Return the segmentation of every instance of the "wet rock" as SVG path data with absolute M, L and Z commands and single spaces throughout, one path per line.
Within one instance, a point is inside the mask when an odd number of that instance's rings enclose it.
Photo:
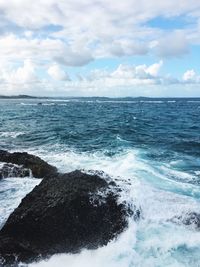
M 0 179 L 4 178 L 15 177 L 27 177 L 31 176 L 31 171 L 29 169 L 25 168 L 22 166 L 17 165 L 9 163 L 4 163 L 6 164 L 2 164 L 2 166 L 0 168 Z
M 193 212 L 189 212 L 183 215 L 174 217 L 172 220 L 174 223 L 180 224 L 183 224 L 187 226 L 192 226 L 197 229 L 200 230 L 200 213 Z
M 0 150 L 0 162 L 4 162 L 9 163 L 20 165 L 27 169 L 29 169 L 31 170 L 34 177 L 37 178 L 41 178 L 51 176 L 55 176 L 57 171 L 57 169 L 38 157 L 27 153 L 25 152 L 18 152 L 10 153 L 6 151 L 2 150 Z
M 110 184 L 105 180 L 96 175 L 91 175 L 77 171 L 66 174 L 60 174 L 55 178 L 43 179 L 41 183 L 32 190 L 22 201 L 18 208 L 13 212 L 0 232 L 0 258 L 4 261 L 4 265 L 13 266 L 11 265 L 16 259 L 16 262 L 21 261 L 28 262 L 57 253 L 74 253 L 78 252 L 83 248 L 94 249 L 105 245 L 111 240 L 117 237 L 128 225 L 128 216 L 132 213 L 124 203 L 118 203 L 118 196 L 114 188 L 115 184 Z
M 189 212 L 191 213 L 187 213 L 183 218 L 182 216 L 182 223 L 186 225 L 192 225 L 196 227 L 194 228 L 198 228 L 200 231 L 200 214 L 195 212 Z

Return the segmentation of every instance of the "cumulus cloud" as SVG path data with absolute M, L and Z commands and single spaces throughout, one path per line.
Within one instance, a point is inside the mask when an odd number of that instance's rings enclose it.
M 198 74 L 192 69 L 191 70 L 187 70 L 183 75 L 183 81 L 186 83 L 200 83 L 200 75 L 196 75 Z
M 153 76 L 157 76 L 159 72 L 161 67 L 162 67 L 163 63 L 162 59 L 159 63 L 155 63 L 146 68 L 146 72 Z
M 0 94 L 9 94 L 28 93 L 33 93 L 38 91 L 36 85 L 40 84 L 41 82 L 37 74 L 37 67 L 33 61 L 29 59 L 25 59 L 27 60 L 24 60 L 23 64 L 18 66 L 13 67 L 11 63 L 5 62 L 1 62 L 0 71 Z
M 72 47 L 61 40 L 57 39 L 47 38 L 42 39 L 38 38 L 29 39 L 22 37 L 20 38 L 13 34 L 9 34 L 0 38 L 0 48 L 3 58 L 14 61 L 15 60 L 24 60 L 28 58 L 31 58 L 39 62 L 46 61 L 56 61 L 65 65 L 72 66 L 80 66 L 85 64 L 92 60 L 92 58 L 88 50 L 86 52 L 83 48 L 82 54 L 81 52 L 73 49 Z
M 6 83 L 15 84 L 19 84 L 36 82 L 37 80 L 36 71 L 35 66 L 32 61 L 28 59 L 29 60 L 25 60 L 23 66 L 21 66 L 16 69 L 9 72 L 4 69 L 1 70 L 1 80 L 5 81 Z
M 47 73 L 48 71 L 49 76 L 55 80 L 60 81 L 70 80 L 69 75 L 57 64 L 55 64 L 49 67 Z
M 187 72 L 183 75 L 183 79 L 178 79 L 169 75 L 165 76 L 159 73 L 163 63 L 162 59 L 182 56 L 189 52 L 190 44 L 200 44 L 200 2 L 196 0 L 159 1 L 155 0 L 145 0 L 141 1 L 133 0 L 126 0 L 113 2 L 113 0 L 85 0 L 81 1 L 75 0 L 60 1 L 52 0 L 40 0 L 36 2 L 24 0 L 0 0 L 0 40 L 1 62 L 6 61 L 9 67 L 2 66 L 0 73 L 0 81 L 4 84 L 24 83 L 23 87 L 9 86 L 10 90 L 23 90 L 24 85 L 31 92 L 32 88 L 37 88 L 54 91 L 57 82 L 63 82 L 65 90 L 81 87 L 91 92 L 105 88 L 143 86 L 170 84 L 199 83 L 199 76 L 191 72 Z M 69 81 L 68 67 L 77 67 L 80 72 L 81 68 L 86 65 L 94 62 L 103 59 L 109 64 L 110 59 L 115 60 L 120 58 L 121 62 L 125 59 L 136 56 L 145 58 L 146 54 L 152 58 L 158 58 L 158 62 L 149 66 L 145 64 L 136 66 L 121 64 L 114 71 L 101 69 L 86 73 L 87 69 L 78 74 L 79 78 Z M 180 16 L 193 23 L 184 24 L 180 30 L 175 27 L 170 30 L 158 25 L 153 27 L 149 22 L 156 18 L 162 18 L 166 20 Z M 32 83 L 31 87 L 27 87 L 29 83 Z
M 14 68 L 10 65 L 5 66 L 1 62 L 0 75 L 0 90 L 6 91 L 13 94 L 16 93 L 28 93 L 36 95 L 43 95 L 54 94 L 61 95 L 65 94 L 73 96 L 74 95 L 107 95 L 112 96 L 129 94 L 130 95 L 150 95 L 148 94 L 156 95 L 155 92 L 159 92 L 160 96 L 162 93 L 158 90 L 165 88 L 169 89 L 175 85 L 177 88 L 184 85 L 184 89 L 189 87 L 187 86 L 200 84 L 200 76 L 193 70 L 187 70 L 183 75 L 181 80 L 169 75 L 161 75 L 161 67 L 164 65 L 162 61 L 154 63 L 150 65 L 143 64 L 134 66 L 132 65 L 121 64 L 113 70 L 103 69 L 104 68 L 92 70 L 88 73 L 78 73 L 76 79 L 70 79 L 64 67 L 56 63 L 50 65 L 47 70 L 44 66 L 43 71 L 46 71 L 46 76 L 42 78 L 37 75 L 37 71 L 38 66 L 29 59 L 24 61 L 23 65 Z
M 110 71 L 103 69 L 99 69 L 93 70 L 88 74 L 84 76 L 79 74 L 79 79 L 75 81 L 69 81 L 65 83 L 65 89 L 72 92 L 78 90 L 81 94 L 90 93 L 95 94 L 96 91 L 101 95 L 106 92 L 115 95 L 115 92 L 121 92 L 129 90 L 129 93 L 137 91 L 137 95 L 144 95 L 144 92 L 150 88 L 156 91 L 156 88 L 162 88 L 161 85 L 169 89 L 175 85 L 177 88 L 183 85 L 194 84 L 200 83 L 200 77 L 193 71 L 186 71 L 183 75 L 182 79 L 178 79 L 170 75 L 161 75 L 160 72 L 161 68 L 163 65 L 163 61 L 162 61 L 149 65 L 144 64 L 135 66 L 131 65 L 127 65 L 121 64 L 114 70 Z M 153 94 L 155 92 L 149 91 Z
M 112 0 L 85 0 L 80 2 L 76 0 L 60 1 L 53 0 L 45 1 L 40 0 L 36 3 L 25 0 L 15 1 L 17 0 L 0 0 L 1 19 L 6 29 L 5 35 L 9 35 L 2 42 L 6 43 L 9 38 L 12 39 L 9 34 L 20 34 L 14 41 L 22 45 L 22 50 L 29 47 L 33 47 L 32 54 L 36 51 L 39 53 L 36 46 L 41 46 L 41 54 L 53 51 L 57 60 L 66 65 L 77 66 L 86 64 L 95 58 L 113 56 L 117 57 L 135 55 L 143 55 L 154 50 L 160 56 L 178 56 L 188 51 L 188 45 L 192 40 L 191 35 L 198 31 L 198 27 L 193 28 L 193 33 L 187 29 L 183 29 L 182 32 L 175 30 L 169 33 L 164 30 L 149 26 L 148 21 L 159 16 L 168 18 L 187 14 L 187 16 L 194 18 L 198 24 L 198 15 L 197 11 L 200 10 L 200 5 L 199 1 L 193 0 L 163 1 L 159 2 L 155 0 L 148 1 L 148 0 L 141 1 L 131 0 L 117 1 L 114 5 Z M 10 56 L 16 53 L 15 45 L 10 46 Z M 156 50 L 152 49 L 152 42 L 156 43 Z M 20 38 L 24 32 L 24 38 Z M 45 52 L 43 48 L 45 45 Z
M 109 75 L 110 78 L 117 79 L 124 79 L 124 86 L 126 86 L 126 84 L 128 81 L 132 84 L 140 84 L 144 83 L 146 84 L 159 83 L 160 81 L 160 77 L 158 77 L 159 71 L 163 63 L 161 60 L 159 63 L 156 63 L 149 66 L 145 65 L 132 66 L 126 65 L 119 65 L 119 67 Z
M 183 32 L 185 31 L 175 31 L 170 33 L 169 33 L 165 36 L 160 39 L 161 40 L 156 41 L 154 45 L 155 51 L 158 56 L 163 58 L 164 57 L 176 57 L 181 56 L 188 53 L 189 51 L 189 45 L 188 41 L 186 37 L 186 33 Z

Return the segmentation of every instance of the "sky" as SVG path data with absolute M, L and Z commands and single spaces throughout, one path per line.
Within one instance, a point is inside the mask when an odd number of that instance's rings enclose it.
M 41 96 L 107 96 L 112 97 L 135 96 L 162 97 L 200 97 L 200 0 L 170 0 L 166 1 L 150 0 L 115 0 L 34 0 L 0 0 L 0 95 L 12 95 L 25 94 Z

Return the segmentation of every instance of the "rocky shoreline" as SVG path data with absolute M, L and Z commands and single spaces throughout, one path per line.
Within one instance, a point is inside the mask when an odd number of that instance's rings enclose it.
M 29 169 L 34 177 L 37 178 L 45 178 L 51 176 L 56 176 L 57 174 L 57 168 L 49 164 L 40 158 L 34 155 L 29 154 L 25 152 L 17 152 L 11 153 L 7 151 L 3 150 L 0 150 L 0 162 L 4 162 L 5 163 L 18 165 L 19 168 L 20 166 L 24 169 Z
M 107 245 L 110 241 L 115 239 L 128 227 L 129 219 L 137 220 L 141 218 L 141 210 L 134 206 L 130 207 L 126 202 L 119 201 L 122 190 L 114 181 L 100 172 L 92 173 L 93 172 L 85 173 L 78 170 L 68 173 L 59 173 L 56 167 L 50 165 L 46 162 L 38 157 L 24 152 L 18 152 L 10 153 L 0 149 L 0 179 L 6 179 L 12 177 L 18 177 L 23 179 L 23 177 L 32 176 L 36 178 L 42 178 L 42 181 L 28 194 L 23 198 L 20 204 L 9 217 L 0 231 L 0 266 L 13 267 L 17 267 L 19 262 L 28 263 L 46 258 L 58 253 L 78 253 L 83 249 L 95 249 L 99 247 Z M 175 216 L 168 221 L 180 225 L 184 225 L 193 229 L 200 230 L 200 214 L 195 212 L 189 211 L 188 213 Z
M 140 217 L 140 211 L 133 211 L 124 203 L 119 203 L 119 193 L 121 189 L 113 182 L 108 181 L 97 175 L 90 175 L 77 170 L 73 172 L 64 174 L 58 173 L 56 168 L 50 165 L 38 157 L 31 155 L 27 153 L 0 151 L 0 161 L 5 163 L 7 168 L 13 166 L 7 164 L 14 164 L 15 170 L 15 174 L 19 177 L 23 177 L 22 172 L 16 170 L 30 170 L 34 177 L 39 178 L 43 178 L 42 182 L 37 186 L 22 200 L 20 204 L 9 217 L 7 221 L 0 232 L 0 257 L 2 266 L 17 266 L 17 262 L 24 262 L 28 263 L 37 260 L 48 257 L 56 253 L 78 253 L 82 248 L 93 249 L 106 245 L 110 241 L 114 239 L 128 227 L 128 217 L 134 215 L 135 220 Z M 4 179 L 6 173 L 4 170 Z

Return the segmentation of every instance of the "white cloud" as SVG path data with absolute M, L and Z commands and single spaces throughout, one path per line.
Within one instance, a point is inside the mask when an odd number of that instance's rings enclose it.
M 31 60 L 25 60 L 23 66 L 19 67 L 16 69 L 9 72 L 5 70 L 1 70 L 1 79 L 8 83 L 12 84 L 19 84 L 36 82 L 37 81 L 36 72 L 35 66 Z
M 73 66 L 77 66 L 86 64 L 95 58 L 113 56 L 117 57 L 135 55 L 143 55 L 154 50 L 160 56 L 178 56 L 187 52 L 189 44 L 194 41 L 199 32 L 198 20 L 200 12 L 200 2 L 195 0 L 181 0 L 175 1 L 171 0 L 167 1 L 147 0 L 141 1 L 131 0 L 117 1 L 114 5 L 112 0 L 86 0 L 82 1 L 72 0 L 64 1 L 48 0 L 38 0 L 37 3 L 25 0 L 0 0 L 1 20 L 6 22 L 10 27 L 11 32 L 15 31 L 15 27 L 21 27 L 21 31 L 24 31 L 24 38 L 20 37 L 16 38 L 6 37 L 5 42 L 9 42 L 8 38 L 13 39 L 22 48 L 19 56 L 26 53 L 34 57 L 34 53 L 39 54 L 38 46 L 42 48 L 40 54 L 51 54 L 53 45 L 53 53 L 56 59 L 63 64 Z M 194 18 L 195 21 L 193 29 L 186 28 L 181 31 L 172 30 L 169 32 L 163 29 L 152 28 L 146 24 L 149 20 L 159 17 L 169 18 L 182 15 Z M 14 54 L 18 54 L 19 50 L 13 48 L 16 46 L 9 44 L 10 49 L 6 55 L 11 57 Z M 152 50 L 151 45 L 153 41 L 157 48 Z M 56 31 L 55 26 L 60 26 Z
M 189 52 L 190 44 L 200 45 L 200 1 L 194 0 L 170 0 L 166 1 L 148 0 L 139 1 L 135 0 L 126 0 L 113 2 L 113 0 L 85 0 L 81 1 L 75 0 L 40 0 L 36 2 L 25 0 L 0 0 L 0 40 L 1 62 L 5 61 L 8 66 L 1 64 L 0 75 L 1 87 L 17 92 L 25 90 L 33 92 L 33 88 L 53 91 L 59 89 L 55 81 L 63 82 L 65 90 L 83 88 L 87 91 L 103 90 L 108 87 L 113 93 L 115 87 L 122 87 L 131 88 L 139 86 L 186 84 L 199 83 L 199 75 L 191 72 L 184 73 L 183 79 L 159 74 L 162 64 L 161 59 L 166 58 L 179 57 Z M 133 66 L 122 64 L 113 71 L 99 69 L 87 74 L 87 68 L 81 73 L 81 67 L 93 62 L 88 69 L 96 64 L 92 61 L 103 59 L 106 66 L 113 68 L 114 64 L 109 60 L 114 58 L 113 62 L 119 62 L 117 58 L 122 62 L 133 62 L 129 58 L 135 56 L 142 56 L 145 62 L 145 55 L 160 61 L 149 66 L 145 65 Z M 167 25 L 167 20 L 180 18 L 187 19 L 187 23 L 183 23 L 181 29 L 176 24 L 171 28 L 159 27 L 159 18 L 164 18 Z M 66 66 L 78 68 L 80 78 L 67 82 L 68 76 L 65 70 Z M 149 21 L 157 19 L 157 27 L 151 27 Z M 20 87 L 13 84 L 25 83 Z M 3 83 L 8 84 L 6 88 Z M 48 70 L 48 75 L 44 70 Z
M 159 40 L 155 42 L 155 51 L 158 56 L 163 58 L 164 57 L 175 57 L 183 55 L 188 53 L 189 51 L 189 45 L 188 41 L 186 37 L 186 33 L 183 31 L 179 31 L 181 30 L 177 31 L 176 31 L 168 33 L 166 36 L 164 36 Z
M 100 95 L 109 94 L 113 96 L 117 92 L 129 92 L 130 95 L 132 91 L 137 95 L 146 95 L 142 92 L 148 92 L 148 95 L 152 93 L 154 96 L 154 93 L 159 91 L 159 94 L 162 95 L 162 88 L 168 88 L 170 93 L 171 88 L 173 87 L 172 93 L 174 89 L 173 85 L 177 87 L 180 95 L 180 88 L 182 88 L 182 92 L 187 89 L 188 84 L 195 84 L 200 83 L 200 77 L 195 72 L 195 76 L 192 71 L 188 71 L 184 74 L 182 79 L 178 79 L 170 75 L 161 75 L 160 70 L 163 64 L 163 61 L 147 66 L 148 65 L 136 65 L 138 66 L 126 65 L 120 64 L 114 71 L 110 71 L 103 69 L 98 69 L 91 71 L 91 73 L 85 76 L 79 75 L 81 78 L 76 81 L 70 81 L 65 83 L 65 89 L 68 91 L 76 92 L 78 91 L 80 95 L 87 94 L 95 95 L 97 91 Z M 190 76 L 190 82 L 188 81 Z M 184 84 L 184 88 L 182 87 Z
M 0 37 L 0 50 L 4 59 L 12 61 L 19 60 L 23 61 L 28 58 L 34 59 L 34 61 L 42 62 L 43 61 L 56 61 L 64 65 L 73 66 L 79 66 L 84 65 L 91 61 L 92 58 L 88 50 L 83 50 L 81 54 L 80 51 L 73 50 L 72 47 L 61 40 L 57 39 L 57 40 L 51 38 L 39 39 L 40 38 L 27 39 L 23 37 L 18 37 L 12 34 Z
M 62 67 L 57 64 L 51 65 L 47 70 L 45 78 L 38 77 L 36 71 L 38 66 L 30 60 L 25 60 L 24 65 L 14 68 L 9 65 L 5 65 L 1 64 L 0 73 L 0 90 L 3 90 L 1 94 L 5 92 L 12 94 L 21 93 L 25 94 L 44 95 L 54 94 L 61 95 L 85 95 L 89 96 L 98 95 L 118 96 L 127 95 L 151 95 L 158 96 L 162 95 L 162 90 L 167 94 L 166 88 L 168 88 L 169 92 L 173 92 L 172 87 L 176 86 L 181 93 L 180 87 L 182 88 L 182 92 L 186 91 L 190 92 L 190 86 L 196 85 L 192 90 L 196 90 L 198 83 L 200 86 L 200 75 L 196 74 L 193 70 L 189 70 L 184 73 L 182 79 L 178 80 L 177 78 L 167 75 L 167 76 L 159 74 L 163 63 L 162 61 L 149 65 L 136 65 L 138 66 L 120 64 L 115 70 L 111 71 L 104 69 L 100 69 L 92 70 L 90 73 L 78 74 L 77 79 L 70 80 L 69 77 Z M 44 66 L 43 71 L 46 70 Z
M 23 63 L 23 64 L 24 65 L 13 68 L 12 64 L 6 63 L 8 64 L 1 64 L 0 71 L 0 94 L 9 94 L 28 93 L 33 93 L 37 91 L 37 89 L 36 85 L 40 84 L 43 81 L 40 81 L 37 75 L 37 68 L 35 64 L 29 59 L 26 59 Z
M 156 63 L 149 66 L 145 65 L 132 66 L 124 65 L 121 64 L 115 71 L 110 74 L 110 77 L 118 79 L 121 78 L 128 80 L 132 80 L 131 83 L 133 83 L 133 79 L 136 84 L 141 83 L 150 83 L 150 84 L 159 82 L 159 77 L 157 77 L 160 69 L 163 63 L 161 60 L 159 63 Z
M 189 70 L 185 72 L 183 76 L 183 80 L 186 81 L 190 80 L 194 80 L 194 79 L 196 76 L 196 74 L 194 70 Z
M 69 75 L 57 64 L 55 64 L 49 67 L 47 73 L 48 71 L 49 76 L 53 78 L 54 80 L 61 81 L 69 80 Z
M 187 70 L 183 75 L 183 81 L 186 83 L 200 83 L 200 75 L 197 75 L 195 71 L 193 69 L 191 70 Z
M 161 67 L 162 67 L 163 63 L 163 61 L 158 62 L 160 63 L 155 63 L 150 66 L 146 69 L 146 72 L 153 76 L 157 76 L 159 72 Z

